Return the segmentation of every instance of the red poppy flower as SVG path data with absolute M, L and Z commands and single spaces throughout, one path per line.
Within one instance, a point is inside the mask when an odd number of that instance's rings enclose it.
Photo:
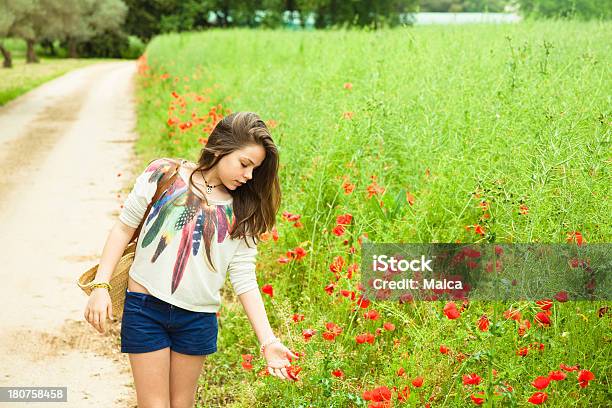
M 385 322 L 383 325 L 384 329 L 388 331 L 392 331 L 395 330 L 395 326 L 394 324 L 389 322 Z
M 594 374 L 590 371 L 585 369 L 583 369 L 579 371 L 577 379 L 578 379 L 580 387 L 583 388 L 587 387 L 590 380 L 591 381 L 595 379 L 595 378 Z
M 366 191 L 367 189 L 368 194 L 367 198 L 370 199 L 372 196 L 384 193 L 385 189 L 384 187 L 380 186 L 374 181 L 373 180 L 371 184 L 367 186 Z
M 539 390 L 546 388 L 549 384 L 551 380 L 549 376 L 539 376 L 531 383 L 533 386 Z
M 474 228 L 474 233 L 478 234 L 479 235 L 484 236 L 485 234 L 484 228 L 483 227 L 479 225 L 475 225 Z
M 471 394 L 470 397 L 473 402 L 477 405 L 481 405 L 484 403 L 485 399 L 481 397 L 477 397 L 473 394 Z M 482 391 L 479 395 L 483 394 Z
M 330 295 L 332 295 L 335 287 L 335 285 L 334 283 L 330 283 L 323 289 Z
M 282 216 L 283 219 L 289 221 L 293 222 L 298 221 L 301 217 L 301 215 L 295 214 L 293 214 L 287 211 L 283 211 Z
M 394 389 L 396 391 L 398 400 L 401 401 L 407 401 L 409 398 L 410 394 L 410 390 L 409 386 L 405 386 L 402 390 L 398 390 L 395 386 Z
M 552 300 L 548 299 L 542 299 L 544 300 L 540 300 L 536 301 L 536 304 L 544 311 L 551 309 L 551 308 L 553 304 Z
M 578 246 L 582 246 L 582 244 L 586 241 L 584 241 L 582 233 L 578 231 L 572 231 L 567 234 L 567 242 L 575 242 Z
M 543 312 L 538 312 L 535 317 L 535 320 L 539 323 L 547 326 L 551 324 L 551 321 L 547 314 Z
M 481 316 L 478 322 L 478 327 L 480 331 L 485 332 L 483 331 L 488 331 L 490 323 L 490 322 L 486 315 L 482 315 L 484 316 Z
M 543 392 L 535 392 L 528 400 L 528 402 L 533 403 L 531 404 L 539 405 L 543 403 L 547 400 L 548 396 L 547 393 Z
M 499 259 L 497 259 L 495 263 L 495 269 L 492 262 L 490 261 L 488 261 L 485 267 L 485 270 L 490 273 L 494 271 L 499 272 L 502 270 L 503 266 L 503 264 L 501 260 Z
M 328 330 L 332 332 L 337 335 L 341 333 L 343 330 L 341 327 L 336 324 L 332 322 L 329 322 L 325 325 L 327 329 Z
M 374 389 L 370 391 L 365 391 L 363 394 L 363 399 L 369 401 L 379 402 L 384 401 L 390 401 L 392 396 L 391 391 L 388 387 L 382 386 Z
M 337 369 L 333 371 L 332 370 L 332 375 L 333 375 L 338 378 L 343 378 L 344 376 L 344 374 L 342 370 L 341 369 Z
M 552 381 L 559 381 L 564 380 L 567 376 L 565 373 L 559 370 L 555 371 L 551 371 L 549 372 L 549 376 Z
M 371 344 L 373 344 L 375 340 L 375 336 L 373 334 L 369 333 L 363 333 L 356 336 L 356 342 L 359 344 L 363 344 L 367 342 Z
M 344 182 L 342 185 L 342 187 L 344 191 L 345 194 L 347 195 L 353 192 L 355 188 L 355 184 L 350 183 L 348 182 Z
M 285 368 L 290 379 L 297 381 L 299 380 L 298 375 L 302 368 L 298 366 L 289 366 Z
M 293 321 L 297 323 L 297 322 L 302 321 L 304 320 L 304 316 L 303 314 L 299 314 L 295 313 L 297 314 L 293 314 L 292 319 Z
M 363 297 L 365 296 L 361 295 L 360 296 L 356 302 L 357 305 L 361 308 L 365 309 L 365 308 L 369 307 L 370 303 L 370 300 Z
M 308 328 L 309 329 L 304 329 L 302 332 L 302 334 L 305 340 L 308 341 L 310 340 L 312 336 L 314 336 L 317 332 L 316 330 Z
M 524 336 L 527 329 L 531 328 L 531 322 L 530 324 L 529 320 L 523 320 L 523 322 L 519 323 L 519 325 L 518 332 L 521 337 Z
M 400 377 L 405 375 L 405 369 L 402 367 L 401 367 L 397 370 L 396 374 L 399 378 Z
M 506 319 L 511 319 L 516 321 L 520 321 L 521 317 L 521 314 L 519 310 L 517 310 L 509 309 L 504 312 L 503 315 Z
M 294 250 L 290 250 L 286 252 L 287 257 L 291 258 L 292 259 L 299 260 L 305 257 L 306 255 L 306 251 L 302 248 L 297 246 Z
M 456 319 L 460 317 L 460 314 L 454 302 L 448 302 L 444 307 L 443 311 L 447 318 L 451 320 Z
M 463 384 L 466 385 L 476 385 L 480 384 L 481 380 L 481 377 L 474 373 L 472 373 L 467 375 L 463 375 Z
M 440 353 L 444 354 L 448 354 L 449 352 L 449 348 L 447 346 L 443 345 L 441 345 L 439 349 Z
M 523 204 L 521 204 L 519 208 L 519 213 L 522 215 L 527 215 L 529 211 L 529 207 L 527 205 Z
M 376 320 L 379 318 L 379 314 L 376 310 L 372 309 L 364 313 L 364 317 L 367 319 L 372 320 Z
M 344 214 L 337 216 L 336 223 L 342 225 L 348 225 L 350 224 L 352 219 L 352 215 L 349 213 L 345 213 L 347 214 Z
M 411 382 L 414 387 L 418 388 L 422 386 L 424 381 L 423 377 L 421 377 L 419 376 L 412 380 Z
M 554 298 L 558 301 L 562 303 L 568 301 L 568 292 L 566 291 L 561 291 L 554 295 Z
M 273 289 L 272 285 L 268 284 L 267 284 L 262 287 L 262 292 L 268 295 L 272 298 L 273 296 Z
M 346 230 L 344 226 L 342 225 L 337 225 L 332 229 L 332 233 L 336 236 L 342 236 L 345 232 Z
M 523 348 L 519 348 L 516 352 L 517 355 L 524 357 L 528 355 L 528 351 L 529 351 L 528 347 L 521 347 Z
M 408 191 L 406 191 L 406 199 L 410 206 L 413 206 L 415 202 L 415 198 L 413 194 Z
M 568 366 L 563 363 L 561 363 L 560 366 L 561 369 L 568 372 L 578 371 L 579 370 L 579 366 L 576 365 L 572 366 Z
M 346 83 L 344 83 L 343 87 L 348 90 L 352 89 L 353 86 L 352 83 L 348 82 Z
M 252 363 L 253 355 L 251 354 L 242 354 L 241 356 L 243 360 L 242 363 L 241 362 L 243 368 L 247 370 L 251 370 L 253 367 L 251 363 Z
M 322 336 L 325 340 L 333 341 L 335 338 L 336 337 L 334 333 L 327 331 L 323 333 Z
M 339 274 L 341 272 L 345 265 L 345 261 L 343 257 L 341 256 L 335 256 L 333 260 L 329 267 L 329 270 L 335 274 Z
M 350 111 L 345 111 L 347 112 L 343 112 L 343 118 L 346 119 L 352 119 L 354 114 L 354 113 Z

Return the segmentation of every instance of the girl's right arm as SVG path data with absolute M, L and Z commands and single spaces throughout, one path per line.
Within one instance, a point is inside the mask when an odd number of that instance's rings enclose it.
M 109 282 L 113 272 L 136 229 L 125 224 L 121 221 L 117 220 L 110 233 L 106 241 L 96 275 L 94 281 L 97 282 Z M 105 288 L 96 288 L 91 291 L 88 303 L 85 309 L 84 314 L 85 319 L 101 333 L 106 332 L 106 321 L 107 315 L 112 321 L 113 317 L 112 304 L 108 290 Z

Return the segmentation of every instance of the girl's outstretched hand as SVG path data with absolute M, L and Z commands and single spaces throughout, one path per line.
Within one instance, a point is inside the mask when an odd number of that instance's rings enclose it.
M 280 342 L 276 342 L 266 346 L 264 350 L 264 356 L 267 362 L 267 368 L 269 373 L 281 379 L 289 379 L 296 380 L 296 377 L 291 369 L 287 370 L 287 367 L 290 367 L 290 359 L 296 359 L 300 358 Z

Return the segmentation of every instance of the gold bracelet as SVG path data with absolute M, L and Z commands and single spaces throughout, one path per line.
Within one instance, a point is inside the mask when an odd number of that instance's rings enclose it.
M 91 282 L 90 287 L 92 290 L 96 288 L 101 287 L 105 288 L 110 291 L 111 289 L 112 291 L 112 285 L 111 287 L 110 283 L 104 282 L 99 282 L 97 283 L 92 283 Z

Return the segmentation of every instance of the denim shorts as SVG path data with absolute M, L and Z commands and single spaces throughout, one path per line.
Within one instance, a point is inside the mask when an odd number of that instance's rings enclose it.
M 138 292 L 131 292 L 126 290 L 126 294 L 121 325 L 121 353 L 142 353 L 154 351 L 169 347 L 176 352 L 191 355 L 208 355 L 217 351 L 218 320 L 215 312 L 194 312 L 170 304 L 152 295 Z

